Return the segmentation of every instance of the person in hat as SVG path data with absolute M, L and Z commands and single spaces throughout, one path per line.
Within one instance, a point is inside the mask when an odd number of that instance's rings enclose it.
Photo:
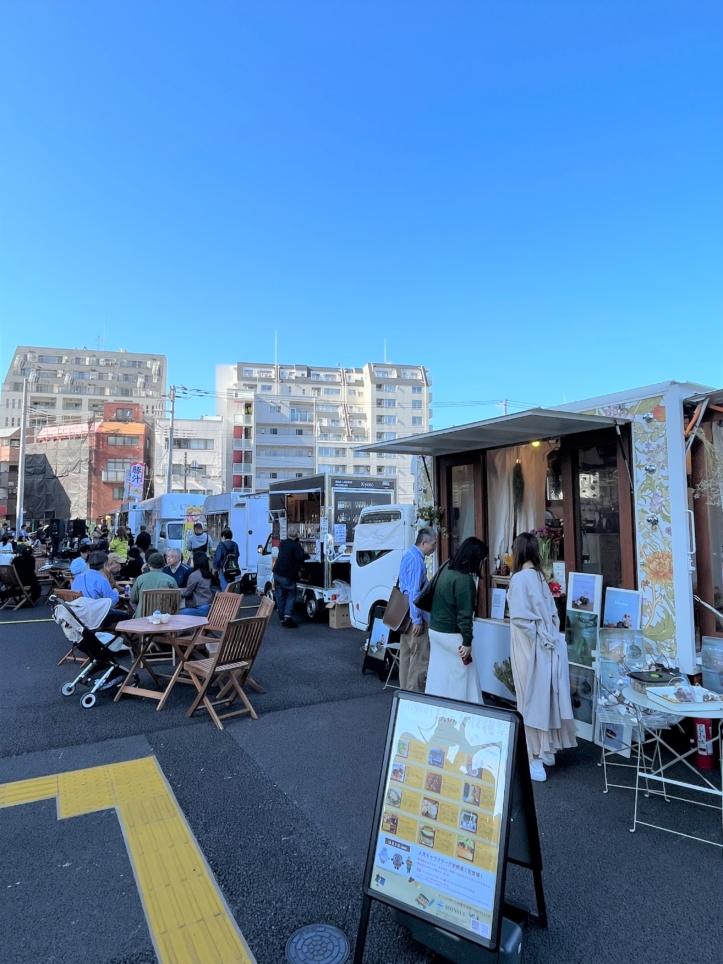
M 140 575 L 135 581 L 131 589 L 130 597 L 131 603 L 137 606 L 140 601 L 142 591 L 152 589 L 178 589 L 177 584 L 174 578 L 162 571 L 165 564 L 164 556 L 159 552 L 149 553 L 147 560 L 149 571 Z

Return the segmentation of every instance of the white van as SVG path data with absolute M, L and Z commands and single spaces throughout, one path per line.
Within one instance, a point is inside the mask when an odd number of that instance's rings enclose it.
M 388 602 L 392 588 L 397 580 L 401 559 L 405 551 L 414 544 L 417 530 L 416 521 L 416 506 L 408 504 L 395 504 L 386 506 L 372 506 L 362 510 L 355 531 L 351 563 L 351 592 L 350 621 L 355 628 L 366 631 L 370 627 L 371 615 L 375 606 Z
M 239 547 L 239 578 L 243 589 L 253 591 L 257 580 L 257 570 L 260 550 L 265 544 L 271 532 L 271 517 L 269 513 L 269 493 L 246 495 L 239 493 L 228 492 L 207 497 L 204 503 L 204 511 L 209 534 L 215 547 L 221 540 L 221 532 L 228 527 L 233 533 L 233 539 Z
M 165 554 L 170 548 L 175 548 L 184 553 L 185 529 L 190 520 L 204 522 L 203 501 L 198 495 L 188 494 L 164 494 L 153 499 L 145 500 L 141 503 L 143 514 L 143 523 L 151 537 L 153 546 L 160 552 Z

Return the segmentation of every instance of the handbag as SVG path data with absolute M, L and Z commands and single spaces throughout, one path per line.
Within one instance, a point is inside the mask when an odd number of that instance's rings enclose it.
M 402 633 L 408 632 L 409 626 L 411 619 L 409 611 L 409 599 L 406 593 L 402 592 L 399 588 L 399 582 L 398 581 L 392 589 L 389 600 L 386 606 L 383 616 L 383 624 L 393 630 Z
M 426 613 L 431 613 L 437 581 L 441 572 L 449 564 L 445 562 L 443 566 L 437 571 L 430 582 L 422 590 L 414 600 L 414 606 Z

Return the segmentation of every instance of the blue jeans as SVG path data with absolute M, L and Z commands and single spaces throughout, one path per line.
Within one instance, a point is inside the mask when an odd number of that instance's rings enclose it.
M 294 606 L 296 601 L 296 583 L 286 577 L 280 576 L 274 576 L 275 592 L 277 608 L 279 613 L 279 618 L 283 621 L 284 619 L 293 617 Z
M 180 615 L 205 616 L 208 614 L 210 607 L 210 603 L 199 607 L 184 608 L 180 610 Z

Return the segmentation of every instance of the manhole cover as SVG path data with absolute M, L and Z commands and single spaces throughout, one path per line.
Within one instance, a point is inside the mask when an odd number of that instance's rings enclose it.
M 323 924 L 316 924 L 303 927 L 296 931 L 287 941 L 285 953 L 287 961 L 291 964 L 336 964 L 345 964 L 349 957 L 350 951 L 350 945 L 348 939 L 342 931 L 335 927 Z

